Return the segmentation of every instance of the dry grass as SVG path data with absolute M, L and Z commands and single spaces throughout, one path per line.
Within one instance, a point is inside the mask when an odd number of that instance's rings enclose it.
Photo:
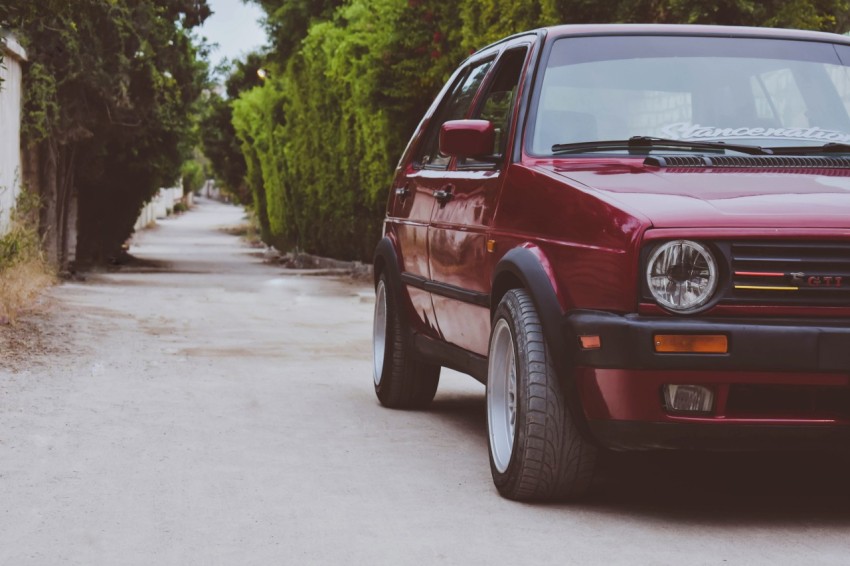
M 19 314 L 34 304 L 40 293 L 47 287 L 55 283 L 56 277 L 54 272 L 44 259 L 41 249 L 41 243 L 37 228 L 38 199 L 25 191 L 18 197 L 17 208 L 13 211 L 10 230 L 0 238 L 0 324 L 14 324 Z
M 235 225 L 222 228 L 221 231 L 233 236 L 238 236 L 249 245 L 252 247 L 263 247 L 259 229 L 257 224 L 252 217 L 247 221 L 239 225 Z
M 56 282 L 56 277 L 50 268 L 39 258 L 30 258 L 16 262 L 12 265 L 0 270 L 0 323 L 15 324 L 20 313 L 33 306 L 42 291 Z

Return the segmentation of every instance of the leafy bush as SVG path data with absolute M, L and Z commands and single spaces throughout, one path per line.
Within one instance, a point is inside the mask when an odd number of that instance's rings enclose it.
M 438 2 L 411 2 L 407 0 L 358 0 L 339 8 L 333 21 L 315 21 L 296 51 L 273 70 L 267 83 L 243 93 L 233 104 L 233 122 L 247 166 L 246 179 L 252 190 L 264 241 L 283 248 L 296 247 L 307 252 L 347 259 L 370 259 L 380 232 L 382 214 L 395 162 L 425 109 L 461 55 L 440 29 L 451 28 L 451 7 Z

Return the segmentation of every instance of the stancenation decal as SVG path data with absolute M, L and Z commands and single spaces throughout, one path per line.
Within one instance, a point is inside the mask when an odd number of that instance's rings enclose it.
M 753 138 L 803 140 L 809 140 L 823 143 L 834 142 L 845 143 L 850 141 L 850 134 L 834 130 L 828 130 L 818 127 L 800 128 L 796 127 L 727 127 L 705 126 L 688 122 L 680 122 L 661 127 L 662 137 L 684 140 Z

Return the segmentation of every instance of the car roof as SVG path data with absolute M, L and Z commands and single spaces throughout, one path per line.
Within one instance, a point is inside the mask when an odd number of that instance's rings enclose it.
M 779 28 L 703 25 L 659 24 L 574 24 L 540 28 L 550 37 L 558 37 L 592 35 L 669 35 L 735 37 L 751 37 L 775 39 L 784 39 L 827 42 L 850 44 L 850 37 L 833 33 Z
M 567 24 L 534 29 L 512 35 L 477 49 L 474 56 L 493 47 L 520 37 L 531 35 L 546 36 L 550 39 L 574 36 L 603 35 L 663 35 L 688 36 L 742 37 L 826 42 L 850 45 L 850 36 L 826 32 L 779 28 L 733 26 L 678 24 Z

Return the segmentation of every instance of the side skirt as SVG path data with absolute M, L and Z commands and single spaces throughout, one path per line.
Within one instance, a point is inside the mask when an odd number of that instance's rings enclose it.
M 475 354 L 457 346 L 436 340 L 421 334 L 414 334 L 413 343 L 416 351 L 425 358 L 441 365 L 470 375 L 483 384 L 487 384 L 488 362 L 486 357 Z

